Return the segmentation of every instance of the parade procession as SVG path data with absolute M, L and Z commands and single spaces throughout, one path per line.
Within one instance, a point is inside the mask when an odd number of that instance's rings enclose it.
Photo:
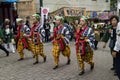
M 119 22 L 120 16 L 120 0 L 83 0 L 85 1 L 79 0 L 55 0 L 57 1 L 51 0 L 0 0 L 0 80 L 120 80 L 120 40 L 120 20 Z

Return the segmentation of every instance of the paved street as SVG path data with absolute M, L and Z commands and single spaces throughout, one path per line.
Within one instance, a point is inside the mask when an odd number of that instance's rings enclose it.
M 5 55 L 3 51 L 0 51 L 0 80 L 118 80 L 118 78 L 114 76 L 114 72 L 109 69 L 112 67 L 112 58 L 109 51 L 109 48 L 104 49 L 102 48 L 102 44 L 100 41 L 99 45 L 99 49 L 96 51 L 94 51 L 94 55 L 95 69 L 92 71 L 91 72 L 88 64 L 84 65 L 86 66 L 86 70 L 84 75 L 83 76 L 79 76 L 79 71 L 77 63 L 75 49 L 74 42 L 72 42 L 70 43 L 71 47 L 71 60 L 72 60 L 70 65 L 65 65 L 67 61 L 67 59 L 61 55 L 60 58 L 60 65 L 59 69 L 55 70 L 52 69 L 54 66 L 53 56 L 51 54 L 52 44 L 50 43 L 45 43 L 44 50 L 47 56 L 47 62 L 45 63 L 42 62 L 42 57 L 38 57 L 40 58 L 40 63 L 36 65 L 33 65 L 34 59 L 32 57 L 32 53 L 26 50 L 24 50 L 25 54 L 25 60 L 23 61 L 17 61 L 17 60 L 19 57 L 17 53 L 13 54 L 11 53 L 9 57 L 5 57 Z

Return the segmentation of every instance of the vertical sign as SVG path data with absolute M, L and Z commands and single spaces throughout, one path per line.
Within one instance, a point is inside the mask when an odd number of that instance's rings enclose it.
M 44 24 L 44 20 L 47 19 L 48 19 L 49 8 L 41 7 L 41 18 L 42 26 Z

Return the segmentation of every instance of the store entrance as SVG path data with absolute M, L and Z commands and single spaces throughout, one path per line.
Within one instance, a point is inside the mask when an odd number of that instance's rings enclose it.
M 14 22 L 16 15 L 17 17 L 16 9 L 15 11 L 13 3 L 5 2 L 0 2 L 0 25 L 3 23 L 5 18 L 6 18 L 10 19 L 11 23 Z

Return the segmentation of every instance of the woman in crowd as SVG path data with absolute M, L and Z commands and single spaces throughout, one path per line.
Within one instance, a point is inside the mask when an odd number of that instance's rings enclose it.
M 111 54 L 113 50 L 115 45 L 116 39 L 116 31 L 117 25 L 119 21 L 119 18 L 118 17 L 114 15 L 114 17 L 113 15 L 110 19 L 110 23 L 111 23 L 108 27 L 108 28 L 103 36 L 102 40 L 104 43 L 103 48 L 105 48 L 108 41 L 110 39 L 109 47 L 111 52 Z M 115 70 L 115 59 L 117 58 L 113 57 L 113 68 L 112 66 L 111 70 Z M 116 73 L 115 74 L 116 76 Z
M 4 40 L 2 41 L 4 41 L 4 45 L 7 50 L 13 53 L 15 53 L 15 49 L 13 44 L 15 43 L 14 39 L 13 38 L 13 34 L 12 30 L 11 30 L 9 25 L 7 25 L 6 24 L 5 29 L 3 29 Z
M 116 41 L 112 54 L 116 61 L 115 62 L 115 69 L 118 77 L 120 80 L 120 24 L 119 22 L 116 30 L 116 37 L 117 37 Z

